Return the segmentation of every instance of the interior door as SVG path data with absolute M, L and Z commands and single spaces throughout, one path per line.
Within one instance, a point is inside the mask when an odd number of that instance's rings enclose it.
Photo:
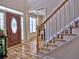
M 14 46 L 15 45 L 21 43 L 21 16 L 16 14 L 10 13 L 7 12 L 6 15 L 6 26 L 8 38 L 8 47 Z

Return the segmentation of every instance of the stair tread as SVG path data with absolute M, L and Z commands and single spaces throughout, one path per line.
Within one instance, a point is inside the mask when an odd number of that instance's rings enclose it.
M 44 49 L 43 47 L 41 51 L 40 49 L 40 53 L 42 54 L 46 54 L 52 50 L 52 49 L 48 47 L 44 47 Z
M 42 50 L 46 50 L 49 51 L 51 50 L 47 47 L 43 47 L 45 48 L 42 48 Z
M 59 46 L 54 47 L 50 46 L 46 48 L 45 47 L 45 51 L 43 47 L 43 50 L 40 50 L 41 55 L 42 54 L 46 54 L 50 52 Z M 48 48 L 49 48 L 49 49 L 48 50 Z M 46 51 L 46 49 L 47 49 L 47 50 Z
M 79 27 L 71 26 L 73 28 L 79 28 Z
M 62 34 L 64 35 L 75 36 L 77 35 L 75 34 Z
M 54 40 L 57 41 L 66 42 L 66 40 L 60 39 L 56 39 L 58 40 Z
M 41 50 L 39 53 L 44 54 L 46 54 L 50 51 Z
M 48 45 L 53 47 L 57 47 L 58 46 L 52 43 L 49 43 Z

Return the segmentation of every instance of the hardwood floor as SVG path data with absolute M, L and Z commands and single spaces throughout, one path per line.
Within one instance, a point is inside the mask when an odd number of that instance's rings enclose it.
M 36 55 L 36 41 L 31 41 L 33 42 L 28 42 L 27 44 L 27 42 L 19 44 L 15 46 L 8 48 L 8 57 L 3 59 L 51 59 L 46 57 L 48 56 L 40 56 Z

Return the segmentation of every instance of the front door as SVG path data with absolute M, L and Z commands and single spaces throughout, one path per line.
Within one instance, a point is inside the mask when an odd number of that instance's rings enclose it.
M 14 46 L 15 45 L 21 43 L 21 16 L 16 14 L 10 13 L 7 12 L 6 15 L 6 26 L 8 38 L 8 47 Z

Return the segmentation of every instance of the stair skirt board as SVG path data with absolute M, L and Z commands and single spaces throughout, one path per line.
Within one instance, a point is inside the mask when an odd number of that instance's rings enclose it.
M 58 48 L 62 46 L 75 38 L 77 37 L 75 36 L 71 37 L 73 36 L 68 37 L 70 36 L 64 36 L 63 40 L 66 40 L 66 42 L 61 42 L 63 43 L 55 41 L 57 42 L 54 44 L 58 46 L 56 47 L 52 46 L 51 48 L 51 46 L 47 48 L 50 48 L 50 51 L 46 51 L 46 50 L 41 51 L 43 55 L 44 54 L 47 54 L 51 52 L 52 51 L 53 51 Z M 54 43 L 50 44 L 53 45 L 53 44 Z

